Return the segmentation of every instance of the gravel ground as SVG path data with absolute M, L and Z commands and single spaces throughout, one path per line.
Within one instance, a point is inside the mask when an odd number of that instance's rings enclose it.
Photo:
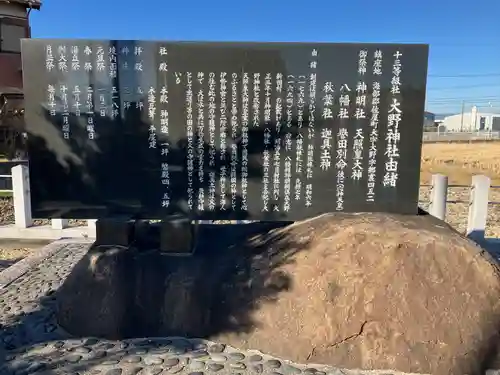
M 0 198 L 0 225 L 13 224 L 14 222 L 14 212 L 13 201 L 11 197 L 5 198 Z M 69 220 L 69 226 L 84 226 L 87 224 L 86 220 Z M 34 225 L 49 225 L 51 220 L 43 220 L 37 219 L 39 220 L 34 220 Z
M 13 240 L 6 240 L 0 239 L 0 272 L 13 264 L 29 255 L 34 251 L 47 244 L 47 241 L 35 241 Z M 12 198 L 0 198 L 0 225 L 14 224 L 14 211 Z M 86 225 L 86 220 L 70 220 L 69 225 L 72 226 L 79 226 Z M 50 224 L 50 220 L 35 220 L 33 225 L 46 225 Z

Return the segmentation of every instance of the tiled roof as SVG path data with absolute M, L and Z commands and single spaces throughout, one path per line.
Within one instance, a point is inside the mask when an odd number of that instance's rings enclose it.
M 42 0 L 0 0 L 0 3 L 15 3 L 23 5 L 28 8 L 30 7 L 39 10 L 42 4 Z

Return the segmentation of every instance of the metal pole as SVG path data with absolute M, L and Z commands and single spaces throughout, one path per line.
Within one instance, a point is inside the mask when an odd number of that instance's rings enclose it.
M 460 132 L 463 132 L 464 117 L 465 101 L 462 101 L 461 118 Z

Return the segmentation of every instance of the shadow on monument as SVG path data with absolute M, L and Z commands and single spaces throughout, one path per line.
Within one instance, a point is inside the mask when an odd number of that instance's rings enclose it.
M 272 238 L 268 231 L 287 226 L 287 224 L 254 223 L 246 225 L 203 225 L 199 234 L 197 251 L 190 257 L 166 257 L 155 251 L 141 253 L 130 249 L 108 248 L 92 248 L 75 267 L 58 292 L 60 299 L 58 317 L 60 324 L 74 334 L 119 339 L 138 337 L 179 336 L 205 338 L 228 332 L 250 332 L 254 327 L 250 313 L 261 303 L 271 303 L 280 293 L 293 287 L 291 275 L 273 272 L 306 244 L 297 245 L 292 243 L 282 246 L 283 235 L 278 233 Z M 280 240 L 280 248 L 269 254 L 269 250 L 252 243 L 250 239 L 259 234 L 267 247 Z M 267 257 L 265 267 L 255 269 L 256 258 Z
M 71 218 L 75 219 L 120 216 L 136 219 L 152 219 L 145 212 L 157 217 L 179 214 L 188 216 L 188 172 L 186 166 L 188 158 L 188 138 L 172 139 L 158 132 L 155 148 L 149 148 L 151 124 L 141 118 L 141 111 L 135 108 L 135 103 L 131 103 L 131 108 L 125 117 L 118 119 L 100 117 L 99 113 L 94 113 L 94 123 L 99 135 L 96 139 L 87 140 L 86 117 L 70 116 L 71 139 L 67 140 L 62 139 L 60 129 L 63 116 L 51 116 L 48 110 L 43 109 L 46 124 L 37 129 L 38 134 L 29 134 L 29 147 L 36 156 L 30 160 L 30 176 L 32 188 L 32 201 L 44 203 L 33 207 L 35 216 L 55 218 Z M 220 154 L 221 149 L 206 142 L 206 134 L 200 142 L 196 130 L 191 142 L 195 152 L 194 158 L 195 168 L 192 187 L 196 194 L 199 188 L 204 190 L 207 199 L 211 173 L 219 174 L 222 166 L 226 168 L 226 203 L 230 196 L 231 143 L 236 146 L 238 162 L 242 160 L 243 150 L 243 136 L 239 133 L 235 139 L 226 138 L 226 159 L 217 158 L 211 163 L 210 154 Z M 296 118 L 286 130 L 282 125 L 278 131 L 275 122 L 249 129 L 248 136 L 248 183 L 261 184 L 263 175 L 262 155 L 264 134 L 268 133 L 270 145 L 279 138 L 284 146 L 286 132 L 294 140 L 300 131 L 307 132 L 307 121 L 303 121 L 304 128 L 300 130 Z M 219 194 L 215 194 L 216 207 L 196 213 L 199 220 L 244 220 L 250 218 L 247 211 L 226 209 L 222 209 Z M 169 163 L 169 185 L 162 185 L 160 167 L 163 161 Z M 162 209 L 159 202 L 167 188 L 169 192 L 170 204 L 169 209 Z M 271 209 L 265 219 L 270 221 L 284 219 L 285 215 Z M 242 185 L 241 167 L 237 167 L 237 185 Z M 203 166 L 203 180 L 198 179 L 198 164 Z M 270 200 L 270 206 L 284 204 L 281 196 L 277 201 Z M 169 144 L 168 156 L 162 154 L 162 144 Z M 199 162 L 198 150 L 203 150 L 203 161 Z M 241 193 L 236 193 L 236 204 L 242 200 Z M 193 207 L 197 207 L 198 203 L 195 195 Z M 220 181 L 218 177 L 215 182 L 217 187 Z
M 36 149 L 37 158 L 29 161 L 31 165 L 30 176 L 33 193 L 31 198 L 36 202 L 50 202 L 37 209 L 45 217 L 79 218 L 95 217 L 127 216 L 133 219 L 151 219 L 142 213 L 146 210 L 158 217 L 179 214 L 187 216 L 188 188 L 186 162 L 188 154 L 187 145 L 187 138 L 173 141 L 162 135 L 158 139 L 158 145 L 155 149 L 148 146 L 149 124 L 141 120 L 139 113 L 133 112 L 122 121 L 117 121 L 104 117 L 96 121 L 96 127 L 102 128 L 103 136 L 91 142 L 93 147 L 85 147 L 85 129 L 73 117 L 71 121 L 75 139 L 68 141 L 69 151 L 60 146 L 52 146 L 55 142 L 46 135 L 40 136 L 30 134 L 29 141 L 30 147 Z M 203 182 L 198 179 L 198 170 L 195 169 L 192 188 L 196 192 L 201 188 L 208 192 L 210 172 L 217 172 L 222 165 L 230 167 L 229 157 L 223 161 L 216 159 L 214 165 L 209 165 L 209 145 L 204 141 L 200 142 L 195 134 L 193 144 L 204 148 L 203 173 Z M 213 210 L 206 210 L 197 215 L 200 220 L 225 219 L 243 220 L 248 218 L 248 213 L 241 211 L 231 214 L 230 210 L 221 210 L 220 204 L 216 204 Z M 161 172 L 160 167 L 162 162 L 169 162 L 169 189 L 170 206 L 168 210 L 161 210 L 159 203 L 165 187 L 160 181 Z M 261 177 L 261 168 L 249 163 L 248 180 Z M 161 144 L 170 144 L 170 150 L 166 158 L 161 155 Z M 57 134 L 57 120 L 52 119 L 45 110 L 47 120 L 51 120 Z M 79 193 L 79 200 L 75 201 L 75 191 Z M 220 197 L 215 194 L 216 202 L 220 202 Z M 242 197 L 238 194 L 235 200 L 240 201 Z M 156 212 L 151 212 L 153 207 L 159 207 Z M 242 158 L 240 148 L 237 157 Z M 271 215 L 269 219 L 275 219 L 277 215 Z M 54 181 L 65 181 L 56 185 Z M 194 163 L 198 163 L 196 154 Z M 197 200 L 193 199 L 196 208 Z
M 39 302 L 42 309 L 12 317 L 14 324 L 5 328 L 4 334 L 9 338 L 9 330 L 14 335 L 18 327 L 33 321 L 50 321 L 56 314 L 58 323 L 72 335 L 56 333 L 55 326 L 43 333 L 43 342 L 73 337 L 98 337 L 112 339 L 143 337 L 176 336 L 207 338 L 228 332 L 249 332 L 255 327 L 251 314 L 261 304 L 274 302 L 280 293 L 293 288 L 292 276 L 274 270 L 288 262 L 293 255 L 307 244 L 288 243 L 278 231 L 292 222 L 259 222 L 245 225 L 200 225 L 195 254 L 189 257 L 162 256 L 158 251 L 130 248 L 93 246 L 75 266 L 59 288 L 49 291 Z M 85 206 L 103 195 L 103 186 L 82 183 L 80 178 L 93 168 L 96 173 L 106 173 L 116 160 L 96 162 L 89 154 L 82 164 L 68 157 L 60 164 L 61 157 L 44 145 L 47 139 L 30 135 L 30 143 L 39 148 L 37 162 L 52 167 L 43 169 L 44 175 L 31 175 L 31 184 L 41 183 L 36 189 L 42 194 L 47 181 L 69 181 L 68 185 L 53 184 L 53 190 L 44 192 L 49 196 L 68 197 L 73 189 L 84 192 L 81 201 L 72 206 L 54 206 L 45 212 L 50 216 L 56 217 L 68 212 L 85 215 Z M 128 150 L 141 147 L 129 143 L 137 140 L 137 133 L 127 139 L 125 128 L 108 144 L 97 142 L 97 148 L 103 155 L 114 154 L 110 150 L 118 148 Z M 181 202 L 187 200 L 185 178 L 172 176 L 172 201 L 176 213 L 183 213 Z M 158 172 L 158 155 L 150 154 L 146 157 L 136 157 L 141 162 L 127 164 L 127 173 L 132 173 L 140 168 Z M 136 184 L 136 187 L 158 185 L 158 175 L 142 173 L 140 179 L 132 181 L 123 176 L 121 183 Z M 184 166 L 186 157 L 183 139 L 170 156 L 171 165 Z M 71 370 L 77 372 L 111 358 L 107 357 L 75 363 Z M 17 348 L 34 342 L 18 342 L 14 341 L 1 343 L 0 354 Z M 112 213 L 126 212 L 131 208 L 121 200 L 118 190 Z M 201 218 L 224 220 L 224 215 L 219 212 L 215 215 L 206 214 Z M 45 365 L 49 374 L 61 364 L 55 361 Z M 249 176 L 260 176 L 260 168 L 249 167 Z M 112 122 L 106 123 L 107 119 L 101 119 L 100 125 L 112 132 Z M 71 154 L 78 154 L 80 145 L 72 143 Z M 34 364 L 45 362 L 44 357 L 32 358 Z M 146 190 L 142 202 L 148 202 L 150 195 Z M 75 132 L 86 130 L 73 123 Z M 237 219 L 247 219 L 242 213 Z M 140 129 L 147 129 L 148 125 L 141 125 Z M 253 239 L 259 235 L 258 244 Z M 272 247 L 279 240 L 279 247 Z M 1 364 L 7 358 L 0 358 Z

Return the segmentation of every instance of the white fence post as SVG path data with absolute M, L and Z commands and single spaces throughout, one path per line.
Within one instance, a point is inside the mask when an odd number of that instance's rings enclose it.
M 432 174 L 432 185 L 430 195 L 430 200 L 429 213 L 438 219 L 445 220 L 448 190 L 448 177 L 444 175 L 438 174 Z
M 30 187 L 29 174 L 29 168 L 24 165 L 17 165 L 12 168 L 12 175 L 13 197 L 15 221 L 16 227 L 25 228 L 31 227 L 33 223 L 31 209 Z
M 490 184 L 490 178 L 483 175 L 477 175 L 472 177 L 472 184 L 470 194 L 469 210 L 467 228 L 467 236 L 475 241 L 480 241 L 484 240 L 487 220 Z
M 91 220 L 87 220 L 87 224 L 88 232 L 89 237 L 94 237 L 96 234 L 96 219 L 89 219 Z
M 52 219 L 51 222 L 51 227 L 54 229 L 63 229 L 68 227 L 68 222 L 70 222 L 66 219 Z

